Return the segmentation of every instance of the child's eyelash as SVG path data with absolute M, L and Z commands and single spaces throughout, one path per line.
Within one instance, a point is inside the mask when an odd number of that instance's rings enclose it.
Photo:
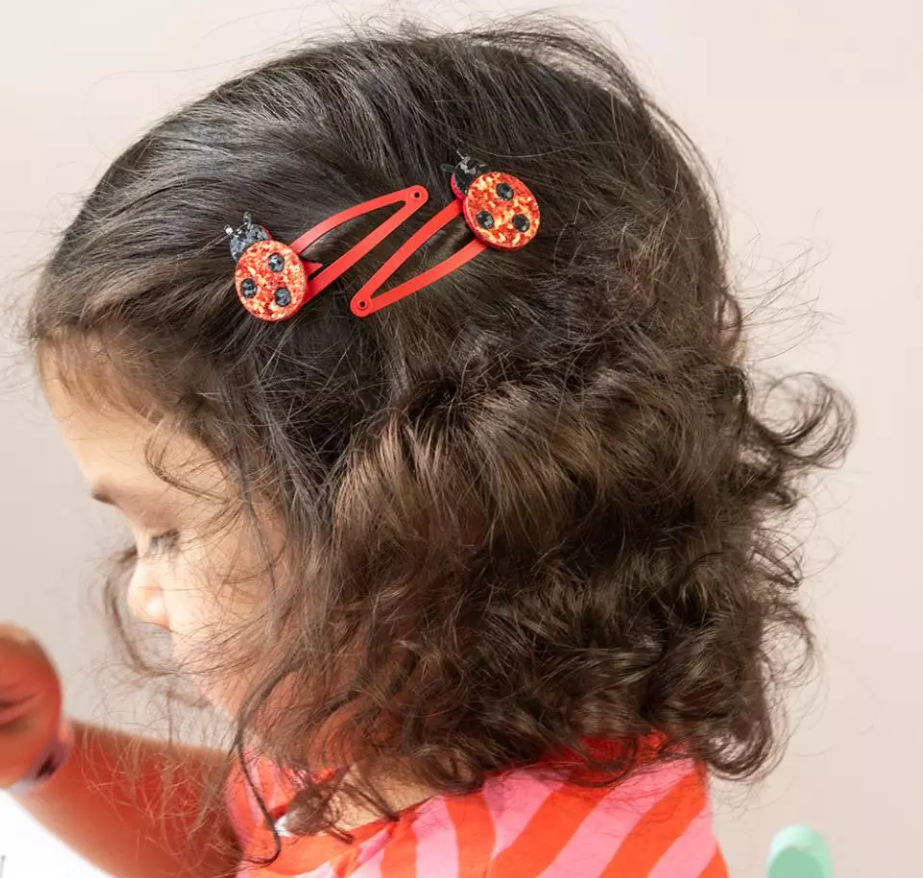
M 169 551 L 175 548 L 178 542 L 179 534 L 177 530 L 173 530 L 149 537 L 148 545 L 142 556 L 143 557 L 159 554 Z

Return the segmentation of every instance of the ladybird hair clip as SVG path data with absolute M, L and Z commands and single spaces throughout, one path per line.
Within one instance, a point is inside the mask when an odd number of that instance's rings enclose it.
M 289 244 L 276 241 L 265 227 L 253 222 L 251 214 L 245 214 L 242 226 L 225 228 L 236 265 L 235 286 L 242 305 L 255 317 L 272 322 L 292 318 L 301 308 L 366 255 L 426 203 L 430 194 L 424 186 L 415 185 L 360 203 L 323 220 Z M 351 311 L 358 317 L 367 317 L 447 275 L 487 249 L 518 250 L 532 240 L 539 229 L 540 211 L 535 197 L 523 182 L 509 174 L 489 169 L 487 165 L 466 155 L 455 165 L 442 166 L 451 173 L 450 185 L 455 198 L 421 227 L 366 281 L 351 300 Z M 475 237 L 455 253 L 434 266 L 392 288 L 380 291 L 384 284 L 415 251 L 451 221 L 461 215 Z M 303 260 L 300 254 L 329 231 L 357 217 L 390 205 L 401 207 L 339 258 L 326 265 Z

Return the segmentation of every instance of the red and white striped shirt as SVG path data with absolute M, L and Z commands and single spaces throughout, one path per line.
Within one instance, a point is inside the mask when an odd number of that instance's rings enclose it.
M 494 777 L 478 792 L 462 796 L 437 796 L 401 812 L 397 821 L 379 821 L 354 831 L 352 844 L 328 836 L 282 837 L 282 853 L 269 868 L 242 868 L 239 878 L 275 878 L 280 875 L 307 878 L 727 878 L 727 871 L 712 831 L 705 776 L 698 766 L 685 760 L 654 764 L 614 787 L 589 788 L 566 781 L 566 775 L 519 769 Z M 228 786 L 231 818 L 247 854 L 268 854 L 275 849 L 271 834 L 251 793 L 239 777 Z M 284 818 L 286 793 L 271 765 L 257 760 L 253 773 L 271 815 Z

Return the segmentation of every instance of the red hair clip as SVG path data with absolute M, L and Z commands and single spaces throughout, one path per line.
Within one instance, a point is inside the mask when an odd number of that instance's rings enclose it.
M 239 229 L 227 228 L 231 252 L 236 263 L 235 286 L 242 305 L 253 315 L 268 322 L 290 319 L 307 303 L 386 238 L 428 200 L 429 192 L 424 186 L 412 186 L 369 200 L 340 212 L 313 226 L 289 245 L 275 240 L 266 228 L 254 223 L 248 213 Z M 493 170 L 467 156 L 456 165 L 447 167 L 451 172 L 451 186 L 456 198 L 418 229 L 369 279 L 351 299 L 351 310 L 357 317 L 366 317 L 413 293 L 453 271 L 489 247 L 504 250 L 520 249 L 533 239 L 540 225 L 539 203 L 524 183 L 509 174 Z M 379 292 L 380 288 L 413 253 L 444 226 L 461 214 L 475 238 L 443 261 L 391 289 Z M 350 220 L 383 207 L 399 203 L 401 207 L 344 254 L 328 265 L 303 260 L 299 254 L 329 231 Z

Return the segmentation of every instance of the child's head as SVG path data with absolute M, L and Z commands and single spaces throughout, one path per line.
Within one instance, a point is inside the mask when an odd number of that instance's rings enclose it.
M 84 470 L 130 517 L 138 548 L 127 599 L 138 615 L 174 630 L 177 654 L 205 688 L 279 760 L 391 759 L 438 789 L 479 782 L 490 770 L 528 762 L 587 738 L 636 739 L 655 732 L 718 771 L 741 775 L 762 765 L 772 744 L 770 634 L 808 635 L 791 591 L 801 580 L 797 561 L 777 531 L 777 516 L 796 504 L 800 476 L 840 452 L 847 422 L 827 386 L 772 427 L 758 412 L 742 362 L 740 310 L 728 286 L 719 219 L 695 152 L 678 128 L 652 104 L 609 48 L 578 28 L 543 24 L 436 36 L 416 29 L 309 46 L 225 84 L 161 122 L 114 161 L 62 239 L 41 281 L 31 325 L 51 403 Z M 284 242 L 346 207 L 415 183 L 437 193 L 420 213 L 430 217 L 450 198 L 445 169 L 462 152 L 525 180 L 542 206 L 542 229 L 528 247 L 512 253 L 488 252 L 432 285 L 364 320 L 350 314 L 350 295 L 419 223 L 411 222 L 288 321 L 270 324 L 248 315 L 236 297 L 225 229 L 249 211 Z M 396 283 L 455 251 L 471 234 L 460 224 L 438 236 L 394 278 Z M 382 219 L 373 214 L 339 230 L 302 255 L 326 264 Z

